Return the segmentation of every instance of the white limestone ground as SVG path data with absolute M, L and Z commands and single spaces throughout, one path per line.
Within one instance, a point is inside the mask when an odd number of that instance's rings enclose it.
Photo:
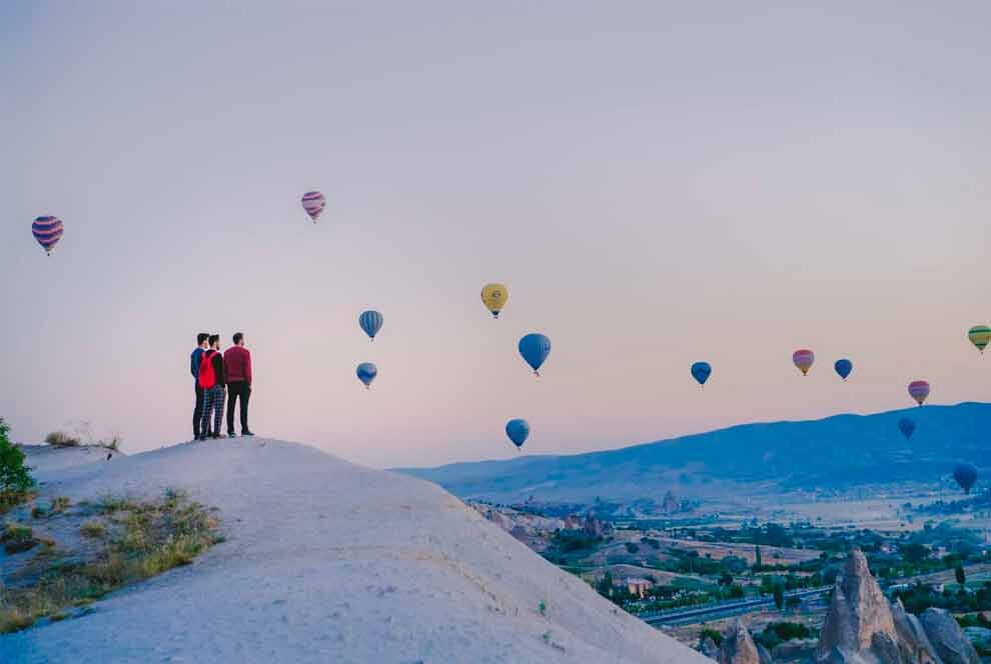
M 356 466 L 307 446 L 257 438 L 186 444 L 104 462 L 75 465 L 56 453 L 30 456 L 44 496 L 67 495 L 75 502 L 109 493 L 157 497 L 167 488 L 186 489 L 194 500 L 219 508 L 226 539 L 192 564 L 115 594 L 95 604 L 92 614 L 0 637 L 0 662 L 269 662 L 402 663 L 503 662 L 662 663 L 711 661 L 614 607 L 580 580 L 554 567 L 442 489 L 421 480 Z

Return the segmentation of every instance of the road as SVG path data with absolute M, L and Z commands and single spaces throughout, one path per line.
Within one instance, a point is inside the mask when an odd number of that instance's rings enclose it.
M 760 597 L 737 600 L 730 600 L 698 606 L 681 608 L 638 615 L 641 619 L 648 623 L 658 625 L 672 625 L 686 623 L 702 622 L 741 612 L 749 612 L 755 609 L 770 607 L 774 604 L 773 596 L 764 596 Z M 785 599 L 796 597 L 802 599 L 806 599 L 827 594 L 834 586 L 823 586 L 818 588 L 792 590 L 784 593 Z

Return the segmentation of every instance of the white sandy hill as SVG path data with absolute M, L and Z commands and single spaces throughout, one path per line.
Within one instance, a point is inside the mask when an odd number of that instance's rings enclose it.
M 226 540 L 189 565 L 99 601 L 92 614 L 0 637 L 0 662 L 359 662 L 363 663 L 540 662 L 705 662 L 709 660 L 614 607 L 580 580 L 554 567 L 439 487 L 420 480 L 359 467 L 304 445 L 260 439 L 238 439 L 176 446 L 96 464 L 34 464 L 45 495 L 67 495 L 75 501 L 108 493 L 155 497 L 167 488 L 186 489 L 195 500 L 220 508 Z

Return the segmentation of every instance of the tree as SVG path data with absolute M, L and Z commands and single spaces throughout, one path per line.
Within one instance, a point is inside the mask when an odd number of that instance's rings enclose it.
M 774 587 L 773 592 L 774 602 L 776 607 L 780 612 L 784 607 L 785 602 L 784 593 L 784 587 L 782 583 L 777 583 Z
M 19 448 L 11 443 L 8 438 L 9 427 L 1 417 L 0 420 L 0 506 L 13 504 L 19 501 L 34 484 L 27 468 L 24 464 L 25 455 Z
M 723 571 L 718 581 L 719 585 L 728 587 L 732 584 L 734 579 L 732 575 L 728 571 Z
M 755 548 L 755 563 L 753 569 L 756 573 L 757 572 L 761 571 L 762 567 L 762 563 L 761 552 L 759 544 Z
M 904 559 L 908 562 L 917 564 L 930 556 L 930 550 L 925 545 L 917 542 L 911 542 L 901 546 L 901 552 Z
M 962 565 L 958 564 L 955 568 L 955 577 L 956 581 L 961 587 L 965 584 L 966 578 L 965 571 Z

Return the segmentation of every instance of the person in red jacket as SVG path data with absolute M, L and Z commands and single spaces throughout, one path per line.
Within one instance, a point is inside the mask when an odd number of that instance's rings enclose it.
M 240 398 L 240 423 L 242 436 L 254 436 L 248 425 L 248 404 L 251 392 L 252 374 L 251 357 L 250 353 L 244 346 L 244 333 L 238 332 L 233 335 L 233 346 L 224 351 L 224 369 L 228 390 L 227 419 L 227 431 L 229 437 L 235 437 L 234 426 L 234 406 Z

